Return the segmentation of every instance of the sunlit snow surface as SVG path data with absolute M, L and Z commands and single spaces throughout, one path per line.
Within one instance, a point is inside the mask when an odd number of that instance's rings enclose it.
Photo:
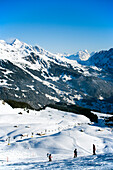
M 32 169 L 49 169 L 51 170 L 56 169 L 60 169 L 64 170 L 69 169 L 74 170 L 78 169 L 79 170 L 86 170 L 90 169 L 97 170 L 112 170 L 113 168 L 113 154 L 111 153 L 107 154 L 103 154 L 94 156 L 89 156 L 79 157 L 75 159 L 72 159 L 72 158 L 56 161 L 49 162 L 45 161 L 38 162 L 35 158 L 35 160 L 31 159 L 27 160 L 23 160 L 22 162 L 4 163 L 6 164 L 2 163 L 0 169 L 23 169 L 27 170 Z
M 7 104 L 0 101 L 0 169 L 62 169 L 113 169 L 113 129 L 105 126 L 105 123 L 102 117 L 111 116 L 94 112 L 96 113 L 99 119 L 99 124 L 91 124 L 90 120 L 84 116 L 71 113 L 64 112 L 49 108 L 39 111 L 34 111 L 30 110 L 29 113 L 25 110 L 21 109 L 13 109 Z M 76 146 L 78 153 L 78 158 L 73 159 L 73 152 Z M 96 146 L 96 151 L 97 155 L 92 155 L 92 148 L 93 142 Z M 52 162 L 48 162 L 47 153 L 52 153 Z

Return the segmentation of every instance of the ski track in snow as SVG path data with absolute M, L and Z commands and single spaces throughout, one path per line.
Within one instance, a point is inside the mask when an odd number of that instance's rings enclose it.
M 70 169 L 74 170 L 76 169 L 83 170 L 81 169 L 88 170 L 86 169 L 101 170 L 105 170 L 105 169 L 109 170 L 113 169 L 113 154 L 103 154 L 105 155 L 100 154 L 102 155 L 97 155 L 91 156 L 81 157 L 74 159 L 71 158 L 62 160 L 49 162 L 45 161 L 41 162 L 37 162 L 37 161 L 32 159 L 28 161 L 29 160 L 21 161 L 23 162 L 6 163 L 7 164 L 2 163 L 0 168 L 1 170 L 10 169 L 26 169 L 24 170 L 34 169 L 51 169 L 49 170 L 54 169 Z
M 7 103 L 3 104 L 3 101 L 0 101 L 0 170 L 11 169 L 26 169 L 24 170 L 33 169 L 99 169 L 113 169 L 113 129 L 105 126 L 104 121 L 101 117 L 104 115 L 106 117 L 106 114 L 102 114 L 94 112 L 99 117 L 99 123 L 95 123 L 91 124 L 90 120 L 84 116 L 48 108 L 44 110 L 38 111 L 29 110 L 27 114 L 27 110 L 16 108 L 18 109 L 12 109 Z M 73 152 L 76 147 L 79 154 L 77 158 L 73 159 Z M 96 151 L 97 155 L 92 155 L 92 148 L 93 142 L 96 146 Z M 52 153 L 52 162 L 48 162 L 47 153 Z M 21 112 L 23 114 L 17 114 Z M 112 115 L 107 115 L 108 116 Z

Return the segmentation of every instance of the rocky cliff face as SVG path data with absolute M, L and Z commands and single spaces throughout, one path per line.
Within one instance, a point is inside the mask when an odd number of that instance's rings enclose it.
M 9 44 L 4 41 L 0 41 L 0 99 L 7 99 L 26 102 L 36 109 L 40 108 L 48 104 L 55 104 L 56 102 L 60 102 L 68 104 L 75 104 L 104 112 L 113 112 L 113 89 L 112 62 L 112 54 L 113 50 L 96 53 L 86 61 L 82 65 L 75 60 L 71 60 L 66 58 L 59 55 L 53 54 L 37 46 L 33 47 L 16 39 L 13 43 Z M 106 61 L 110 64 L 105 65 Z M 102 60 L 103 64 L 99 62 Z M 104 56 L 104 62 L 102 59 Z M 111 70 L 108 69 L 111 68 Z

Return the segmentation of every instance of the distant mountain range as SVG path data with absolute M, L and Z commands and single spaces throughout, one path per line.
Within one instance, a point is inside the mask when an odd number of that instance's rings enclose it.
M 92 55 L 92 54 L 96 53 L 94 52 L 90 54 L 88 51 L 89 50 L 83 50 L 85 51 L 80 51 L 74 54 L 67 54 L 63 56 L 71 60 L 77 60 L 79 62 L 83 61 L 87 61 Z
M 25 102 L 31 105 L 33 108 L 38 109 L 48 104 L 63 103 L 77 105 L 88 108 L 97 110 L 102 112 L 106 112 L 113 113 L 113 49 L 105 51 L 96 52 L 89 54 L 87 50 L 83 51 L 79 51 L 78 53 L 70 55 L 68 54 L 64 55 L 58 54 L 54 54 L 47 51 L 38 46 L 32 46 L 15 39 L 12 43 L 8 43 L 0 39 L 0 99 L 7 100 L 13 100 Z

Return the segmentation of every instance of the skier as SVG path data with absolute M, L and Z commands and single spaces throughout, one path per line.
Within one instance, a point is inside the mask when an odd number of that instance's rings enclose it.
M 96 155 L 95 150 L 96 152 L 96 148 L 94 144 L 93 145 L 93 155 Z
M 52 158 L 51 154 L 50 153 L 49 156 L 49 161 L 52 161 L 51 157 Z
M 75 147 L 74 154 L 74 158 L 78 157 L 77 156 L 77 149 Z
M 50 153 L 47 153 L 47 157 L 49 158 L 49 161 L 52 161 L 51 157 L 52 159 L 52 157 Z

